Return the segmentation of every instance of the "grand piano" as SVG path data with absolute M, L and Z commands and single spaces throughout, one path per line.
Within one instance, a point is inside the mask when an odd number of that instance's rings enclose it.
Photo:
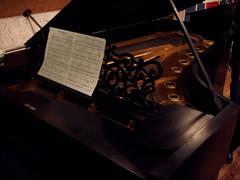
M 220 49 L 224 47 L 223 43 L 224 29 L 216 36 L 208 32 L 202 34 L 196 24 L 184 24 L 179 20 L 175 5 L 180 10 L 200 2 L 202 0 L 173 1 L 163 0 L 155 1 L 151 0 L 135 2 L 131 1 L 112 2 L 102 1 L 81 1 L 73 0 L 55 17 L 26 43 L 26 48 L 22 51 L 7 54 L 3 65 L 0 70 L 0 90 L 1 122 L 0 130 L 1 136 L 0 159 L 1 179 L 52 179 L 62 178 L 69 179 L 92 178 L 107 179 L 212 179 L 217 178 L 218 172 L 226 158 L 238 115 L 239 107 L 217 93 L 211 81 L 214 77 L 214 65 L 218 64 L 223 60 Z M 49 27 L 53 27 L 99 37 L 106 39 L 107 43 L 104 60 L 97 87 L 91 97 L 87 96 L 68 87 L 39 76 L 38 72 L 43 62 Z M 217 13 L 224 11 L 229 7 L 225 6 L 217 9 Z M 177 20 L 172 18 L 172 13 L 176 14 Z M 187 32 L 186 25 L 191 31 Z

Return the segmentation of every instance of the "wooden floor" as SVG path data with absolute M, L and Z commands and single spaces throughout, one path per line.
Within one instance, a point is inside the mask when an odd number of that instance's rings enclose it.
M 233 162 L 229 164 L 225 164 L 222 168 L 219 173 L 218 178 L 217 180 L 240 180 L 240 147 L 239 147 L 234 151 L 233 156 Z
M 233 162 L 229 164 L 225 164 L 221 169 L 219 173 L 218 178 L 217 180 L 240 180 L 240 146 L 234 151 L 233 156 Z M 223 93 L 224 95 L 225 96 L 229 98 L 230 91 L 229 87 L 230 83 L 230 72 L 229 70 L 226 76 L 225 84 Z

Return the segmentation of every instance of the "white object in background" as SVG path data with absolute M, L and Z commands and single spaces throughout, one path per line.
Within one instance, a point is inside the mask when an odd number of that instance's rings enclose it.
M 10 49 L 15 48 L 21 46 L 23 46 L 25 42 L 31 38 L 39 29 L 32 21 L 27 21 L 29 20 L 25 17 L 21 16 L 13 16 L 15 17 L 0 18 L 0 49 Z M 59 11 L 51 11 L 49 12 L 48 12 L 33 14 L 34 17 L 38 22 L 40 24 L 43 26 L 56 15 Z

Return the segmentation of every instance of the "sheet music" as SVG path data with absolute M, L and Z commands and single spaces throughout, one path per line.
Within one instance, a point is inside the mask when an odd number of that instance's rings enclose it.
M 42 65 L 38 73 L 40 75 L 51 80 L 81 92 L 87 95 L 91 96 L 97 84 L 100 73 L 102 63 L 104 56 L 106 41 L 105 39 L 68 31 L 55 28 L 50 28 L 45 54 L 44 60 Z

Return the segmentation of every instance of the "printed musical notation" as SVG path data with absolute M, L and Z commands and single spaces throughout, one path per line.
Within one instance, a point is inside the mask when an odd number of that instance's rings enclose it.
M 59 29 L 55 28 L 50 28 L 45 54 L 44 60 L 42 65 L 38 73 L 39 75 L 85 94 L 91 96 L 97 84 L 100 73 L 102 62 L 104 57 L 104 53 L 106 44 L 106 40 L 101 38 L 91 36 Z

